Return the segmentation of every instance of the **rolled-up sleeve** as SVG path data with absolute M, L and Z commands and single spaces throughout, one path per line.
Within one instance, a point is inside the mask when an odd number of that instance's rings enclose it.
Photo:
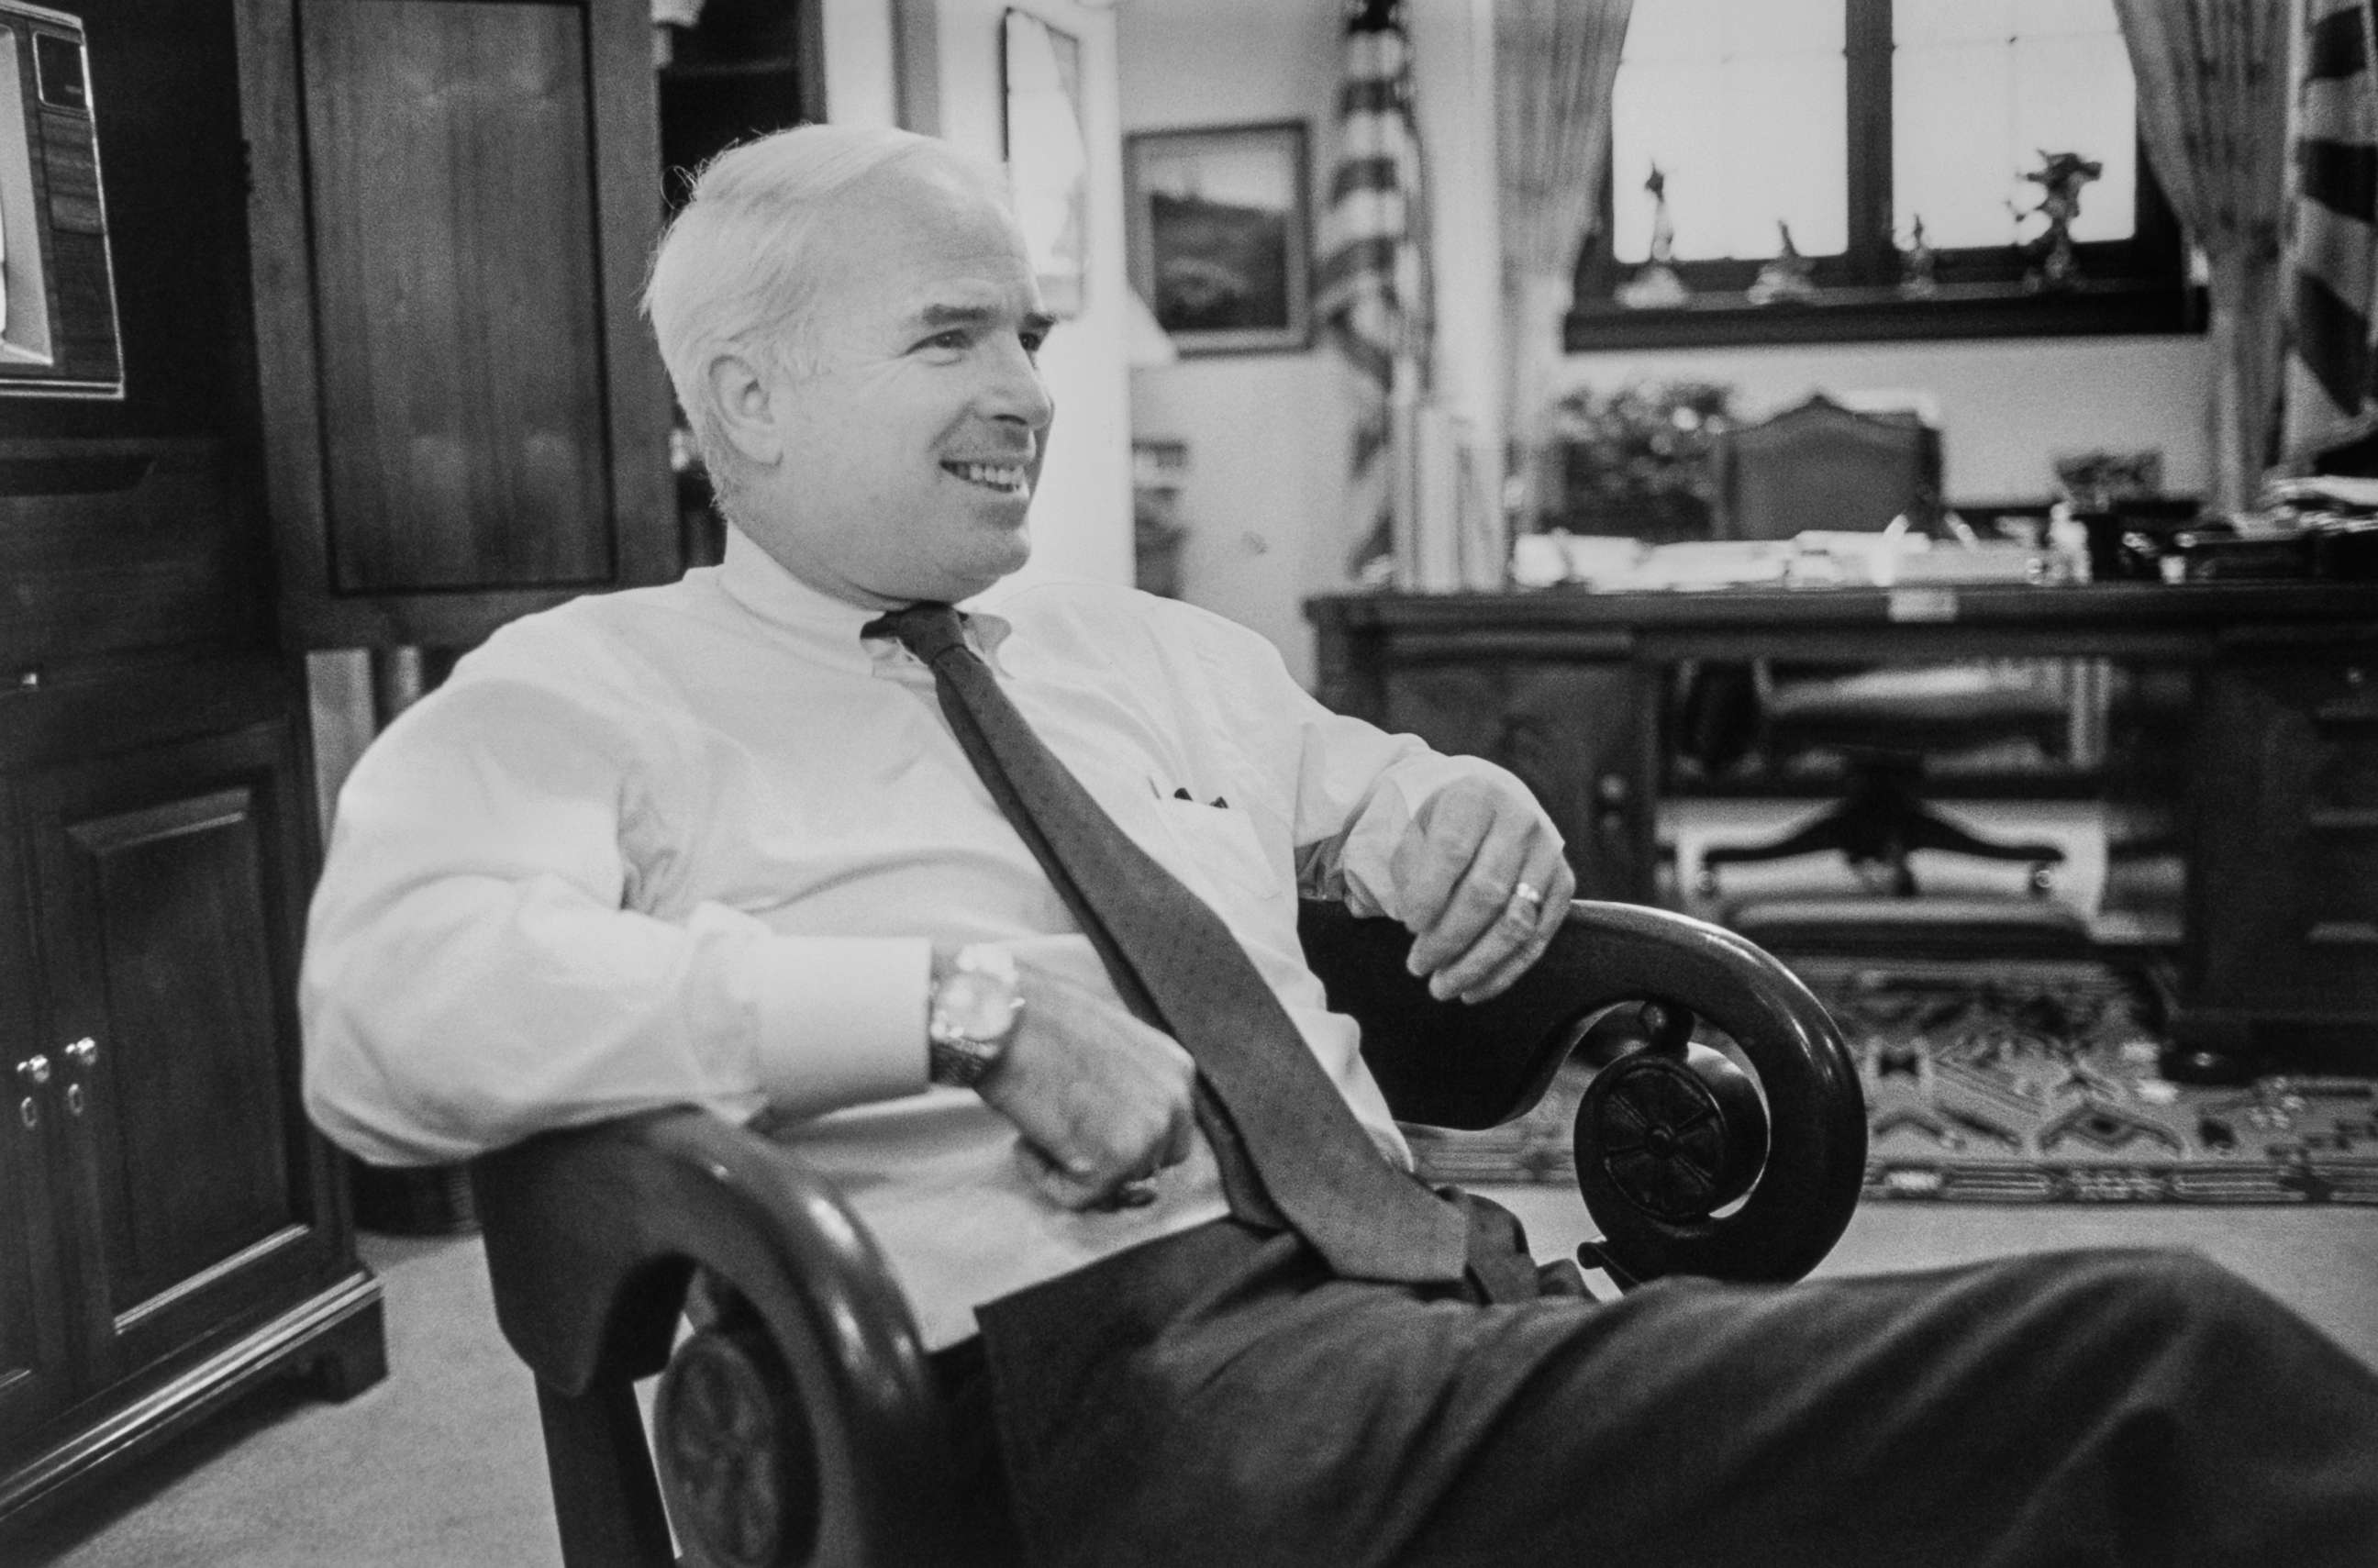
M 923 1016 L 931 948 L 921 938 L 824 938 L 780 934 L 753 914 L 712 902 L 668 921 L 627 907 L 637 871 L 621 846 L 644 799 L 649 739 L 627 722 L 529 681 L 462 678 L 401 717 L 366 754 L 342 790 L 326 867 L 311 906 L 299 989 L 307 1113 L 335 1141 L 375 1163 L 419 1164 L 466 1158 L 536 1131 L 672 1104 L 696 1104 L 741 1120 L 765 1108 L 797 1117 L 924 1090 Z

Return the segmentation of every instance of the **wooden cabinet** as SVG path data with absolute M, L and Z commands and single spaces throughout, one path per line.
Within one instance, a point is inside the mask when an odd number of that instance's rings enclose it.
M 2196 981 L 2186 1023 L 2192 1042 L 2232 1055 L 2273 1054 L 2365 1071 L 2378 1055 L 2378 639 L 2299 640 L 2291 646 L 2249 636 L 2206 675 L 2192 770 L 2195 854 L 2190 912 Z
M 263 436 L 284 639 L 291 646 L 472 645 L 504 621 L 583 592 L 666 581 L 680 567 L 667 381 L 634 307 L 660 212 L 659 147 L 650 10 L 641 0 L 238 0 L 243 118 L 251 152 L 249 211 Z
M 0 1159 L 11 1178 L 0 1212 L 11 1240 L 0 1285 L 0 1517 L 30 1506 L 267 1374 L 310 1369 L 324 1390 L 342 1396 L 374 1381 L 385 1367 L 378 1286 L 354 1259 L 342 1187 L 299 1103 L 294 971 L 310 854 L 300 693 L 280 660 L 259 654 L 142 674 L 137 690 L 105 679 L 0 695 L 0 1040 L 9 1083 Z

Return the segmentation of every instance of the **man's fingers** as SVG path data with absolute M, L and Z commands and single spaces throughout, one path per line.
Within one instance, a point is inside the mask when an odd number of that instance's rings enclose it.
M 1028 1141 L 1018 1138 L 1015 1145 L 1017 1164 L 1032 1184 L 1052 1201 L 1072 1212 L 1107 1211 L 1147 1206 L 1158 1197 L 1152 1184 L 1144 1177 L 1096 1179 L 1069 1172 Z
M 1565 921 L 1574 890 L 1574 880 L 1563 866 L 1555 893 L 1545 898 L 1531 935 L 1490 965 L 1483 978 L 1462 984 L 1456 994 L 1466 1003 L 1478 1004 L 1502 993 L 1535 964 Z
M 1537 960 L 1565 918 L 1575 887 L 1574 877 L 1564 862 L 1555 857 L 1531 864 L 1531 874 L 1515 878 L 1495 920 L 1459 956 L 1439 969 L 1432 980 L 1432 995 L 1476 1002 L 1500 993 Z
M 1557 862 L 1557 849 L 1534 831 L 1531 822 L 1500 822 L 1479 847 L 1437 919 L 1418 934 L 1410 959 L 1412 972 L 1440 978 L 1483 945 L 1488 953 L 1500 954 L 1531 931 L 1544 896 L 1550 867 Z M 1476 971 L 1459 973 L 1434 990 L 1442 998 L 1479 977 Z M 1523 885 L 1538 897 L 1514 900 Z
M 1532 824 L 1505 820 L 1488 824 L 1476 838 L 1431 836 L 1419 860 L 1447 885 L 1434 908 L 1407 906 L 1405 923 L 1417 934 L 1409 961 L 1413 973 L 1432 975 L 1470 949 L 1502 919 L 1513 888 L 1528 862 Z

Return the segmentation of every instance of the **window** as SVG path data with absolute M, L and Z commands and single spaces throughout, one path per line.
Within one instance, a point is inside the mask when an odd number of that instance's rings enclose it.
M 2139 154 L 2133 84 L 2111 0 L 1637 0 L 1614 90 L 1611 169 L 1602 221 L 1582 248 L 1567 347 L 2182 330 L 2192 325 L 2177 223 Z M 2072 273 L 2065 287 L 2043 280 L 2048 248 L 2038 174 L 2048 153 L 2074 153 L 2093 166 L 2070 228 Z M 1787 242 L 1807 283 L 1796 287 L 1771 265 Z

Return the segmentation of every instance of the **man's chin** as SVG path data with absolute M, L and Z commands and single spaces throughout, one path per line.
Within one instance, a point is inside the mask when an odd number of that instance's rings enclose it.
M 965 562 L 953 564 L 943 575 L 946 580 L 940 596 L 955 603 L 980 595 L 1025 566 L 1030 558 L 1031 547 L 1028 533 L 1019 525 L 1003 541 L 974 555 Z

